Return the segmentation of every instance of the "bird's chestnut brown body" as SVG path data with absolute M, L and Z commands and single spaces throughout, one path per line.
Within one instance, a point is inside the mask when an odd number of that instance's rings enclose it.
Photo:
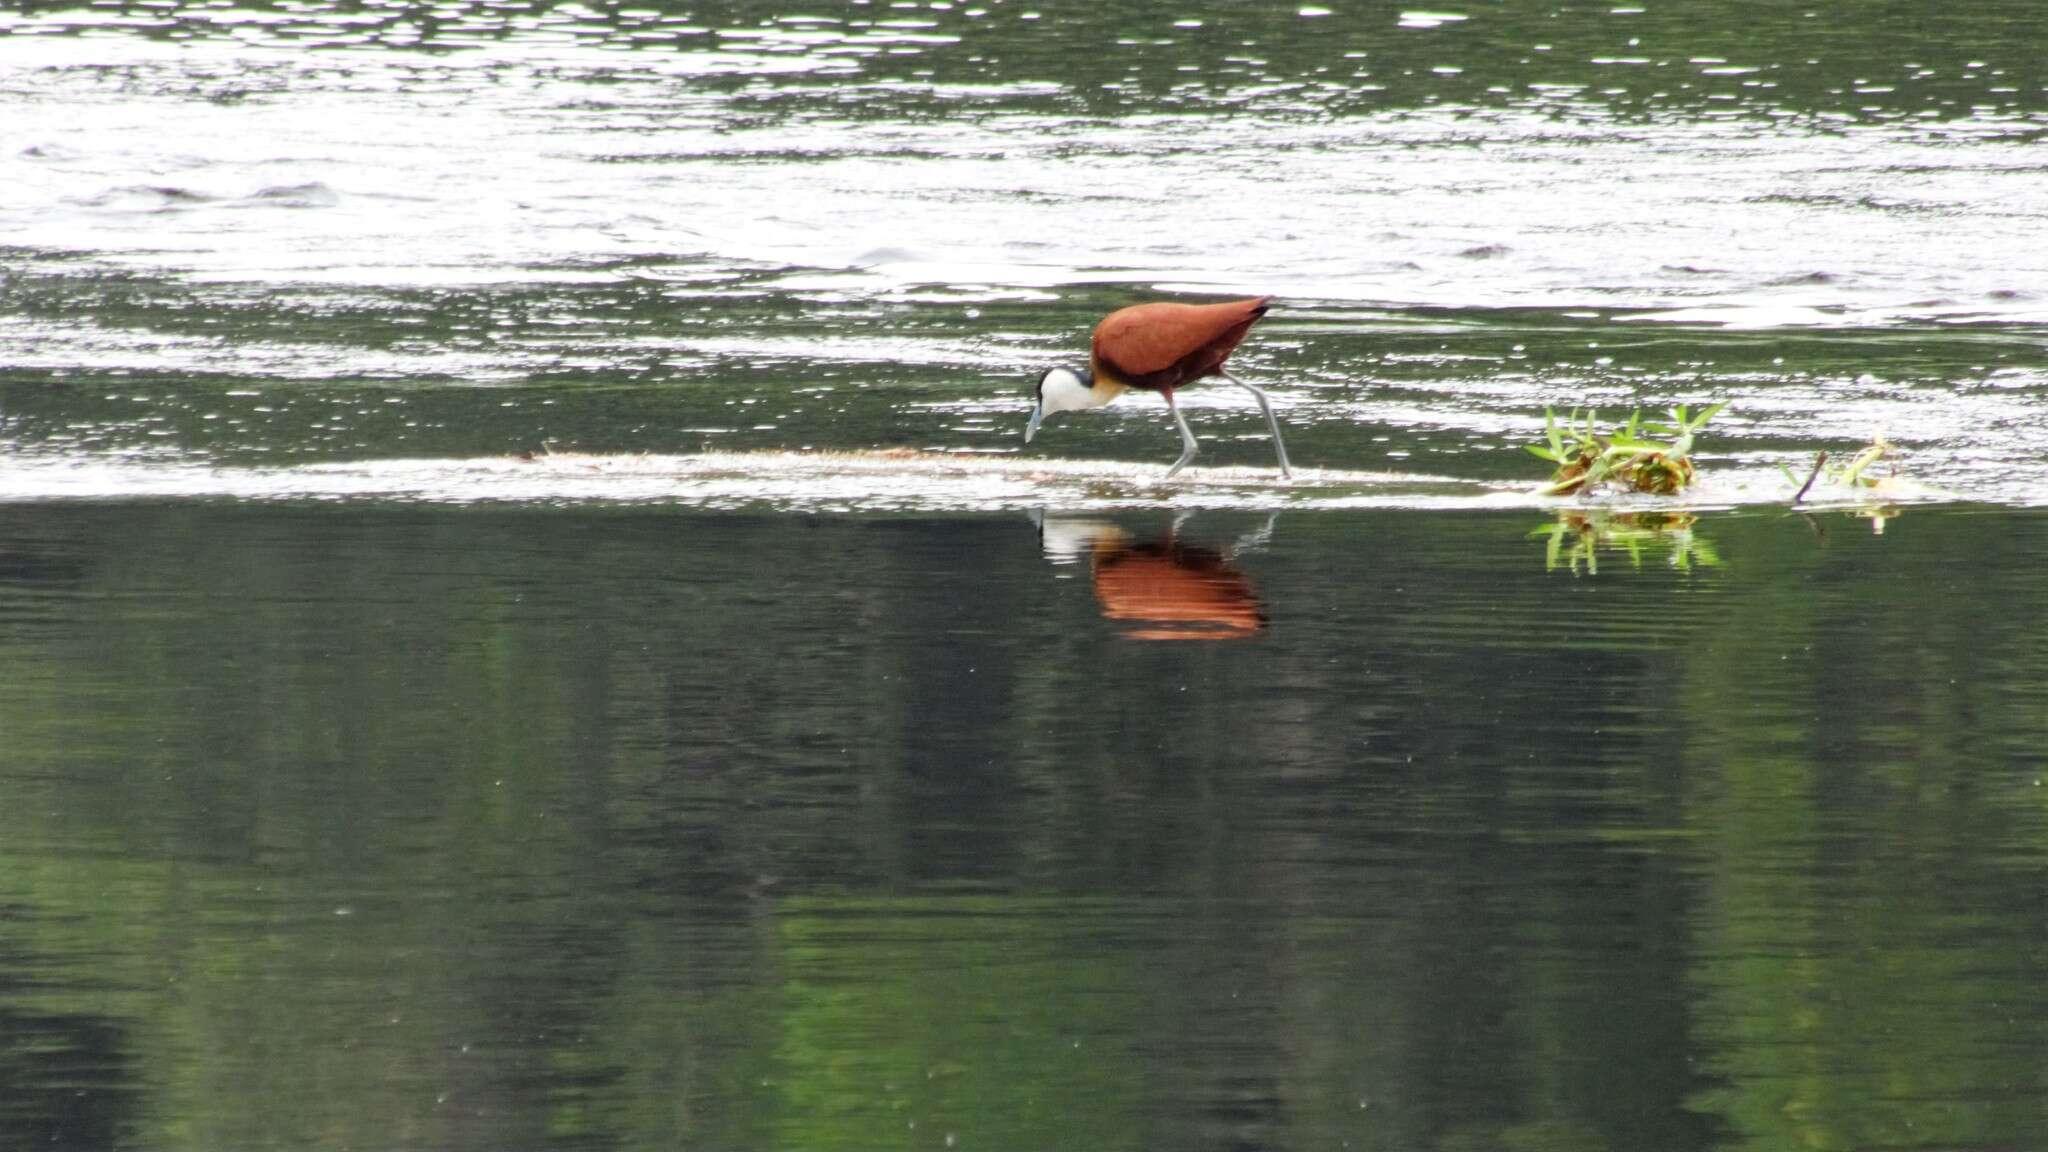
M 1158 302 L 1127 307 L 1110 314 L 1096 327 L 1093 337 L 1090 366 L 1097 380 L 1121 386 L 1165 393 L 1218 372 L 1255 322 L 1267 312 L 1270 298 L 1262 297 L 1204 305 Z

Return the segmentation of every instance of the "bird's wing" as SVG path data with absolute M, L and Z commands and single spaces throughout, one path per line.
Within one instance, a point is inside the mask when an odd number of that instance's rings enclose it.
M 1192 305 L 1164 302 L 1133 306 L 1113 313 L 1098 326 L 1094 335 L 1094 353 L 1122 377 L 1137 379 L 1163 373 L 1205 349 L 1215 346 L 1215 362 L 1221 361 L 1269 306 L 1264 298 L 1205 305 Z

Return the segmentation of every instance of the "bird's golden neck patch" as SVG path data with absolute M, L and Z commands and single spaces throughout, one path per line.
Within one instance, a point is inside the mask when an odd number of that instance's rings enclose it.
M 1098 356 L 1092 356 L 1090 366 L 1091 384 L 1090 391 L 1096 398 L 1096 406 L 1107 404 L 1132 386 L 1122 378 Z

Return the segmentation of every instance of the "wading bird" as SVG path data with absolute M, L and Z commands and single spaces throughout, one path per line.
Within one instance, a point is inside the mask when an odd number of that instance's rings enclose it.
M 1205 305 L 1160 302 L 1133 306 L 1113 312 L 1095 328 L 1088 369 L 1079 372 L 1067 367 L 1052 367 L 1041 376 L 1036 386 L 1036 405 L 1024 435 L 1028 444 L 1048 414 L 1104 406 L 1129 388 L 1161 393 L 1182 437 L 1183 453 L 1165 476 L 1170 479 L 1196 456 L 1198 443 L 1174 400 L 1175 389 L 1216 374 L 1251 392 L 1267 417 L 1282 475 L 1292 478 L 1282 437 L 1265 392 L 1223 370 L 1223 364 L 1254 323 L 1270 308 L 1266 297 Z

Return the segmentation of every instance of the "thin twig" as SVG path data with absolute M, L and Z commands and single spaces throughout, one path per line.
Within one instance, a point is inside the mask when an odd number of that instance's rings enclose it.
M 1792 499 L 1791 503 L 1796 506 L 1811 488 L 1819 475 L 1827 458 L 1827 453 L 1824 449 L 1818 455 L 1812 470 L 1804 483 L 1799 488 Z

